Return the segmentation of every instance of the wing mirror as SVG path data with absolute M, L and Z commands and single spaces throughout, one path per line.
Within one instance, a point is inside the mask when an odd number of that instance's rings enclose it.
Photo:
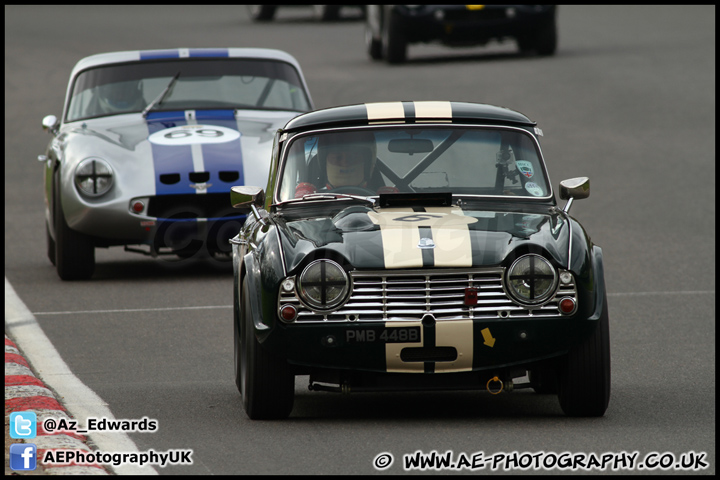
M 48 131 L 53 134 L 56 134 L 58 130 L 57 128 L 58 124 L 58 118 L 54 115 L 48 115 L 43 118 L 42 123 L 43 129 Z
M 576 177 L 578 178 L 567 179 L 560 182 L 560 188 L 559 195 L 561 199 L 568 200 L 563 210 L 566 214 L 568 212 L 572 204 L 573 200 L 588 198 L 590 194 L 590 181 L 588 177 Z
M 263 206 L 265 199 L 265 192 L 261 187 L 247 186 L 232 186 L 230 197 L 232 207 L 246 211 L 251 211 L 257 220 L 264 224 L 264 222 L 257 208 Z

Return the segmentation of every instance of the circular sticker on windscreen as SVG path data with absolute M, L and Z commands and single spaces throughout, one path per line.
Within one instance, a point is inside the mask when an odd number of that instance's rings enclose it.
M 531 195 L 536 196 L 543 196 L 544 192 L 542 188 L 537 184 L 533 182 L 528 182 L 525 184 L 525 188 Z
M 154 133 L 147 138 L 150 142 L 157 145 L 174 146 L 198 144 L 213 144 L 230 142 L 239 138 L 241 133 L 236 130 L 216 125 L 183 125 L 162 130 Z

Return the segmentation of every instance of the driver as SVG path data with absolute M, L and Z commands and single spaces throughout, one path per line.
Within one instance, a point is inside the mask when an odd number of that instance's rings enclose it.
M 110 83 L 98 87 L 98 97 L 103 113 L 117 113 L 141 110 L 145 105 L 139 81 L 124 81 L 126 82 Z
M 376 154 L 377 150 L 375 138 L 371 132 L 362 131 L 323 135 L 318 138 L 317 155 L 320 173 L 314 183 L 300 183 L 296 190 L 296 198 L 318 191 L 315 185 L 320 186 L 320 190 L 330 191 L 342 187 L 354 187 L 371 193 L 376 192 L 383 193 L 389 188 L 384 186 L 381 176 L 375 169 L 377 158 Z
M 320 143 L 318 147 L 321 168 L 325 166 L 327 185 L 328 190 L 344 186 L 355 186 L 366 188 L 376 162 L 376 143 L 372 134 L 362 132 L 331 137 L 323 141 L 323 137 L 320 138 Z

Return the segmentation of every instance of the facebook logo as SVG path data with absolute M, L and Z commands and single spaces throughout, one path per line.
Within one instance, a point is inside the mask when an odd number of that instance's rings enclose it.
M 13 412 L 10 416 L 10 434 L 12 438 L 23 439 L 35 438 L 37 425 L 37 417 L 35 412 Z
M 20 471 L 35 470 L 37 466 L 37 448 L 35 444 L 22 443 L 24 444 L 12 444 L 10 447 L 10 466 L 12 470 Z

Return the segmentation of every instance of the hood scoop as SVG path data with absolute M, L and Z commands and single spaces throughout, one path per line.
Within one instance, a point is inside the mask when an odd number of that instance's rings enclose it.
M 172 185 L 177 183 L 181 180 L 180 174 L 176 173 L 172 174 L 161 174 L 159 177 L 161 183 L 168 185 Z
M 344 209 L 335 216 L 332 220 L 333 225 L 339 230 L 343 232 L 371 231 L 377 228 L 377 225 L 373 223 L 368 214 L 374 210 L 363 206 L 353 206 Z

